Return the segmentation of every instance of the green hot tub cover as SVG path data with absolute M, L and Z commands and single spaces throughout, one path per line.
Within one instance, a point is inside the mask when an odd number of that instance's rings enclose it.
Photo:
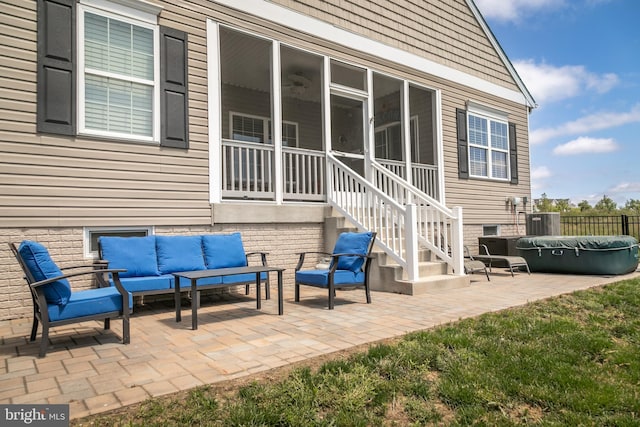
M 542 272 L 582 274 L 608 275 L 626 274 L 636 270 L 638 263 L 638 241 L 630 236 L 536 236 L 519 238 L 516 246 L 520 254 L 527 260 L 531 271 Z

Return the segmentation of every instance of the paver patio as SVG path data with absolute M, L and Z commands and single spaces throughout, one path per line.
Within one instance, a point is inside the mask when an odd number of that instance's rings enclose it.
M 300 303 L 293 302 L 293 287 L 285 287 L 284 316 L 278 316 L 277 298 L 262 302 L 262 311 L 255 310 L 255 299 L 240 293 L 204 297 L 199 312 L 199 330 L 192 330 L 189 306 L 184 303 L 182 323 L 176 323 L 172 301 L 136 306 L 131 322 L 131 345 L 120 344 L 121 321 L 112 321 L 112 331 L 103 331 L 99 322 L 89 322 L 54 328 L 51 333 L 51 346 L 45 358 L 37 358 L 38 342 L 28 342 L 32 319 L 0 321 L 0 385 L 0 404 L 42 404 L 69 403 L 71 418 L 78 418 L 142 401 L 147 398 L 249 375 L 329 353 L 431 327 L 444 323 L 524 304 L 531 301 L 630 278 L 640 277 L 640 271 L 622 276 L 607 277 L 517 273 L 513 279 L 509 273 L 494 269 L 490 283 L 481 275 L 473 275 L 471 286 L 459 289 L 443 290 L 417 296 L 372 292 L 372 304 L 365 304 L 364 290 L 338 291 L 335 310 L 326 310 L 326 292 L 304 286 Z

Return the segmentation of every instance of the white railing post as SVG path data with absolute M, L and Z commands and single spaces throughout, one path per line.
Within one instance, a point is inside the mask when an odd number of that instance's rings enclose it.
M 417 207 L 413 204 L 406 204 L 405 225 L 405 237 L 407 270 L 408 280 L 413 281 L 420 279 L 419 278 L 418 240 L 417 219 Z
M 464 275 L 464 271 L 463 264 L 464 260 L 463 247 L 463 224 L 462 207 L 457 206 L 452 209 L 454 218 L 453 219 L 451 227 L 452 235 L 451 247 L 452 257 L 452 262 L 455 275 Z

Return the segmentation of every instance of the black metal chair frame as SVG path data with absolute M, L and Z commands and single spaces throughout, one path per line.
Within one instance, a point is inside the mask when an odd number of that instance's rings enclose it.
M 104 320 L 104 330 L 110 330 L 110 318 L 123 318 L 123 344 L 130 344 L 130 316 L 132 308 L 129 304 L 128 293 L 121 284 L 118 274 L 126 270 L 118 269 L 108 269 L 85 265 L 62 268 L 64 275 L 40 281 L 35 280 L 19 252 L 15 243 L 8 243 L 24 273 L 24 279 L 29 287 L 33 303 L 33 323 L 30 337 L 30 341 L 35 341 L 39 322 L 42 324 L 42 334 L 39 352 L 39 357 L 44 357 L 47 352 L 50 328 L 58 326 L 94 320 Z M 115 286 L 122 297 L 122 311 L 113 311 L 55 321 L 50 320 L 48 312 L 48 306 L 42 286 L 63 279 L 88 275 L 95 275 L 99 286 L 108 283 L 102 276 L 109 273 L 112 275 Z
M 294 272 L 302 270 L 306 255 L 313 254 L 331 258 L 331 262 L 328 275 L 328 303 L 328 309 L 334 309 L 334 302 L 336 293 L 336 289 L 343 288 L 351 288 L 364 286 L 365 291 L 366 301 L 369 305 L 371 302 L 369 279 L 369 273 L 372 259 L 371 252 L 376 239 L 376 234 L 374 231 L 366 254 L 347 253 L 331 254 L 327 252 L 320 252 L 312 251 L 299 253 L 299 260 Z M 334 281 L 334 275 L 337 269 L 339 258 L 345 256 L 359 257 L 364 259 L 364 263 L 362 267 L 364 274 L 364 283 L 354 283 L 336 284 Z M 300 285 L 305 285 L 322 288 L 326 286 L 312 283 L 299 282 L 296 276 L 295 283 L 295 302 L 299 302 L 300 298 Z

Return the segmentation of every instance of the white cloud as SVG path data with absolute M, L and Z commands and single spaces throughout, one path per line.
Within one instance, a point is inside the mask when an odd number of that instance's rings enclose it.
M 609 91 L 619 83 L 619 78 L 615 73 L 600 74 L 591 73 L 583 65 L 567 65 L 558 67 L 544 63 L 537 63 L 533 60 L 524 60 L 514 61 L 513 65 L 536 100 L 541 105 L 574 97 L 590 90 L 601 94 Z
M 543 143 L 553 138 L 562 136 L 577 135 L 607 129 L 631 123 L 640 122 L 640 104 L 636 104 L 629 112 L 601 112 L 589 115 L 553 128 L 544 128 L 532 130 L 530 134 L 530 144 L 536 144 Z
M 533 12 L 549 9 L 555 9 L 564 5 L 564 0 L 475 0 L 476 4 L 485 18 L 501 21 L 519 21 L 523 16 Z
M 546 188 L 546 179 L 554 175 L 549 168 L 545 166 L 541 166 L 536 168 L 532 169 L 531 174 L 531 188 L 533 192 L 538 192 L 542 193 Z
M 608 73 L 601 75 L 596 75 L 588 72 L 585 76 L 585 82 L 588 89 L 592 89 L 601 94 L 606 93 L 619 84 L 620 80 L 618 76 L 614 73 Z
M 581 137 L 556 147 L 552 152 L 557 155 L 572 155 L 590 153 L 606 153 L 615 151 L 619 149 L 619 147 L 613 139 Z
M 587 5 L 590 6 L 598 6 L 598 5 L 612 2 L 614 0 L 587 0 Z
M 613 193 L 627 193 L 640 192 L 640 182 L 623 182 L 610 189 L 609 191 Z
M 531 175 L 531 179 L 534 180 L 540 180 L 548 178 L 552 176 L 552 171 L 551 173 L 550 169 L 545 166 L 541 166 L 536 168 L 532 170 Z
M 505 22 L 519 22 L 535 13 L 548 12 L 568 7 L 574 10 L 581 10 L 587 7 L 596 7 L 612 1 L 613 0 L 585 0 L 581 1 L 573 0 L 569 1 L 565 0 L 474 0 L 477 6 L 485 18 Z

